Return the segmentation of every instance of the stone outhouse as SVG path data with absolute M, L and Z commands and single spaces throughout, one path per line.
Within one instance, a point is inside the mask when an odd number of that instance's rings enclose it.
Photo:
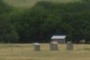
M 52 41 L 55 41 L 59 43 L 64 44 L 65 42 L 65 40 L 66 36 L 64 35 L 53 35 L 51 38 Z

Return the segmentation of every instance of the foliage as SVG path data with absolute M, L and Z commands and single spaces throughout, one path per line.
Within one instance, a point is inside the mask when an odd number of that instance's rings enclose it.
M 48 42 L 50 41 L 50 37 L 54 34 L 66 34 L 67 36 L 67 41 L 70 40 L 74 42 L 74 43 L 78 43 L 81 41 L 79 40 L 86 39 L 86 43 L 87 42 L 90 40 L 89 36 L 90 36 L 89 32 L 90 34 L 90 23 L 89 25 L 90 19 L 89 21 L 90 17 L 89 18 L 90 14 L 89 12 L 90 10 L 89 4 L 90 6 L 89 2 L 85 1 L 87 2 L 81 2 L 69 3 L 65 4 L 61 3 L 61 4 L 46 2 L 38 2 L 35 7 L 32 7 L 34 8 L 28 10 L 23 13 L 18 15 L 18 17 L 16 16 L 12 18 L 14 19 L 11 19 L 15 22 L 12 22 L 16 28 L 19 34 L 20 42 Z
M 81 2 L 65 3 L 66 4 L 62 3 L 55 3 L 42 1 L 37 3 L 35 6 L 29 9 L 25 10 L 26 9 L 17 11 L 12 10 L 13 8 L 9 6 L 8 6 L 3 2 L 1 1 L 2 4 L 0 6 L 2 9 L 1 8 L 0 12 L 2 12 L 2 14 L 0 14 L 0 42 L 12 42 L 10 43 L 15 42 L 23 43 L 36 42 L 50 42 L 50 37 L 55 34 L 55 35 L 57 34 L 61 35 L 65 35 L 67 36 L 66 41 L 68 41 L 69 40 L 75 42 L 73 43 L 78 43 L 81 41 L 79 40 L 85 39 L 87 44 L 89 41 L 90 43 L 90 37 L 89 39 L 90 33 L 90 9 L 89 4 L 90 6 L 90 2 L 89 0 L 85 1 L 85 0 Z M 3 4 L 3 8 L 2 6 Z
M 0 42 L 3 43 L 17 42 L 18 38 L 17 32 L 16 32 L 14 27 L 12 25 L 10 21 L 10 16 L 9 12 L 11 11 L 11 8 L 5 4 L 2 0 L 0 0 Z

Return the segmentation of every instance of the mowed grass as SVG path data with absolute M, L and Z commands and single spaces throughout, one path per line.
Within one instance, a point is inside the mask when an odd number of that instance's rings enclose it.
M 3 0 L 5 3 L 14 7 L 27 8 L 29 8 L 35 5 L 37 2 L 42 1 L 55 2 L 64 3 L 73 2 L 82 1 L 80 0 Z
M 59 51 L 50 51 L 49 46 L 49 44 L 41 44 L 41 51 L 34 51 L 34 49 L 32 48 L 34 48 L 33 44 L 0 44 L 0 60 L 90 60 L 90 45 L 81 45 L 83 44 L 79 45 L 74 45 L 74 50 L 72 51 L 67 51 L 66 49 L 66 45 L 60 44 L 59 45 Z M 88 48 L 86 51 L 85 48 Z

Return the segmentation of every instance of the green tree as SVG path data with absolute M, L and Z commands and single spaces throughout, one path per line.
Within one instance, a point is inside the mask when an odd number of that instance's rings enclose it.
M 17 31 L 16 33 L 14 26 L 11 24 L 10 19 L 10 12 L 11 10 L 12 12 L 11 7 L 7 6 L 2 0 L 0 0 L 0 42 L 3 43 L 7 43 L 14 42 L 12 43 L 17 42 L 18 38 L 18 36 Z
M 11 16 L 13 16 L 11 20 L 12 20 L 12 24 L 13 24 L 19 36 L 19 42 L 48 42 L 50 41 L 50 37 L 54 34 L 63 34 L 67 35 L 66 41 L 67 39 L 67 41 L 70 40 L 74 42 L 74 43 L 78 43 L 81 41 L 79 40 L 86 39 L 86 44 L 89 40 L 90 41 L 89 35 L 90 31 L 90 19 L 89 21 L 90 17 L 89 18 L 90 14 L 90 9 L 89 4 L 90 6 L 89 2 L 90 4 L 89 0 L 88 2 L 86 1 L 87 2 L 81 2 L 69 3 L 63 4 L 64 3 L 59 4 L 57 3 L 43 2 L 38 2 L 33 8 L 29 9 L 22 13 L 18 13 L 14 15 Z

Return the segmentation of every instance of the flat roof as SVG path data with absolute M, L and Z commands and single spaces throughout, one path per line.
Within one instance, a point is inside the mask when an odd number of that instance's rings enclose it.
M 56 36 L 54 35 L 50 38 L 53 39 L 65 39 L 67 37 L 64 35 L 60 35 Z

